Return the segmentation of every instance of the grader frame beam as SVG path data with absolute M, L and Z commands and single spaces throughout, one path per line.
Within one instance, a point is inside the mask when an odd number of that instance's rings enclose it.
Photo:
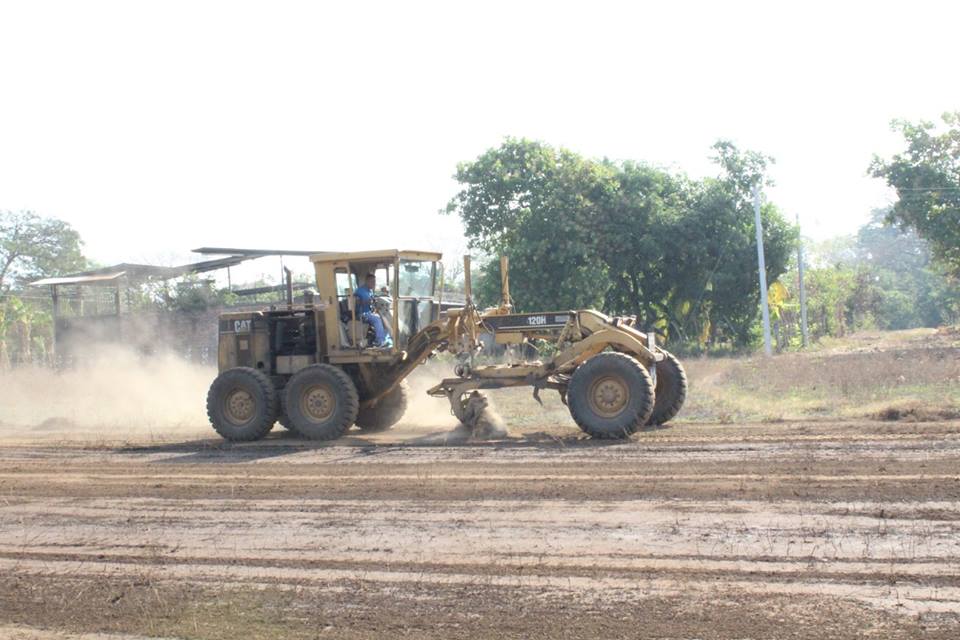
M 501 332 L 520 337 L 524 340 L 549 336 L 555 339 L 555 344 L 562 349 L 546 362 L 509 365 L 491 365 L 465 369 L 462 377 L 445 379 L 428 391 L 431 396 L 448 398 L 454 413 L 459 418 L 463 408 L 462 397 L 465 393 L 476 390 L 524 386 L 533 386 L 535 398 L 539 401 L 539 390 L 545 388 L 556 389 L 563 398 L 568 376 L 586 360 L 609 348 L 633 356 L 654 374 L 657 362 L 664 360 L 664 353 L 656 348 L 651 336 L 635 329 L 626 319 L 608 317 L 591 309 L 565 313 L 523 314 L 514 315 L 493 313 L 480 316 L 484 325 L 495 324 Z M 551 318 L 565 317 L 566 321 L 557 333 L 558 322 L 553 323 L 554 335 L 546 333 Z

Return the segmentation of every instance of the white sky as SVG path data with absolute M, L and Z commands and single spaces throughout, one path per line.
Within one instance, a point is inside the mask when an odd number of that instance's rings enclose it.
M 890 153 L 899 143 L 887 124 L 894 117 L 937 119 L 942 112 L 960 108 L 959 3 L 953 2 L 594 2 L 352 3 L 290 2 L 57 2 L 0 0 L 0 209 L 25 209 L 70 221 L 83 235 L 89 256 L 99 261 L 178 262 L 199 245 L 319 249 L 436 248 L 459 254 L 464 246 L 458 219 L 436 214 L 455 192 L 454 167 L 513 135 L 538 139 L 592 156 L 643 160 L 700 175 L 713 173 L 708 146 L 721 137 L 774 156 L 776 188 L 768 195 L 791 216 L 799 212 L 805 233 L 818 239 L 855 230 L 873 208 L 889 201 L 887 189 L 864 174 L 873 152 Z

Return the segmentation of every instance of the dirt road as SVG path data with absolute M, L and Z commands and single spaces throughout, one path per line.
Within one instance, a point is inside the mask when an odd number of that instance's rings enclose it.
M 575 637 L 701 638 L 959 637 L 960 627 L 960 423 L 808 422 L 741 425 L 686 425 L 645 432 L 629 443 L 605 444 L 531 429 L 504 442 L 457 443 L 444 432 L 400 431 L 323 446 L 278 435 L 260 443 L 229 447 L 213 439 L 161 445 L 7 445 L 0 448 L 0 637 L 45 638 L 38 628 L 70 632 L 106 632 L 186 638 Z

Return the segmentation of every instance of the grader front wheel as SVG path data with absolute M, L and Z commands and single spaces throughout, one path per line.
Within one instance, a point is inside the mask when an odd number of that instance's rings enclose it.
M 582 431 L 596 438 L 626 438 L 644 425 L 651 416 L 655 403 L 654 386 L 649 374 L 642 364 L 632 357 L 623 353 L 605 352 L 591 358 L 577 368 L 572 375 L 567 393 L 567 401 L 572 416 Z
M 671 353 L 663 351 L 665 358 L 656 364 L 656 376 L 655 403 L 653 411 L 646 423 L 648 425 L 661 425 L 673 419 L 679 412 L 685 401 L 688 385 L 687 377 L 683 367 L 677 358 Z

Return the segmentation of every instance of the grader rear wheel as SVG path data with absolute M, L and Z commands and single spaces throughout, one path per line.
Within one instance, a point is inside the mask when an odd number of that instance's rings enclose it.
M 625 353 L 605 352 L 591 358 L 577 368 L 572 375 L 567 393 L 567 400 L 572 417 L 583 431 L 596 438 L 626 438 L 648 421 L 654 406 L 654 387 L 649 374 L 640 362 Z
M 307 367 L 299 371 L 290 379 L 285 388 L 284 407 L 294 432 L 307 438 L 317 440 L 329 440 L 338 438 L 356 421 L 359 409 L 359 399 L 356 387 L 350 377 L 341 369 L 335 366 L 326 364 L 320 364 Z
M 277 393 L 269 378 L 258 370 L 245 367 L 237 367 L 225 371 L 216 378 L 210 387 L 207 398 L 207 413 L 213 427 L 221 436 L 230 441 L 250 441 L 262 438 L 272 429 L 278 409 Z

